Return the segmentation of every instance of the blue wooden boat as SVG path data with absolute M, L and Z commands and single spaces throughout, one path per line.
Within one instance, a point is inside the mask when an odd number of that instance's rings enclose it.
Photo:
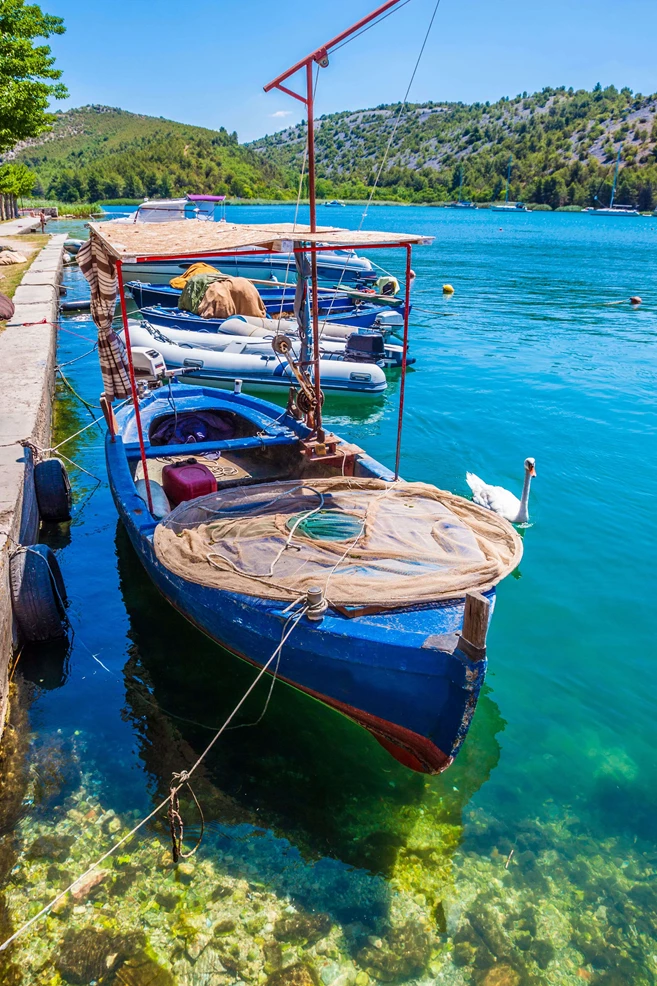
M 319 302 L 319 312 L 321 317 L 330 317 L 330 321 L 352 325 L 356 328 L 372 328 L 376 323 L 399 327 L 403 326 L 404 307 L 402 303 L 394 307 L 378 305 L 361 300 L 354 300 L 348 293 L 339 293 L 328 297 L 320 295 Z M 131 281 L 126 284 L 138 308 L 143 311 L 158 306 L 165 309 L 177 309 L 181 291 L 168 285 L 160 284 L 149 284 L 138 281 Z M 265 287 L 259 285 L 258 290 L 269 316 L 274 317 L 280 316 L 281 311 L 289 313 L 293 311 L 295 286 L 279 286 Z
M 417 771 L 438 772 L 449 766 L 465 738 L 486 672 L 485 652 L 472 647 L 463 636 L 465 593 L 423 602 L 412 597 L 391 606 L 386 596 L 389 577 L 382 568 L 380 592 L 372 594 L 368 606 L 357 591 L 354 605 L 331 603 L 332 589 L 308 591 L 304 616 L 285 593 L 281 599 L 239 563 L 220 587 L 212 581 L 225 576 L 201 554 L 193 558 L 202 568 L 181 574 L 176 553 L 188 538 L 199 536 L 199 518 L 228 518 L 229 525 L 245 520 L 248 525 L 262 521 L 275 500 L 277 517 L 287 496 L 310 498 L 311 510 L 302 511 L 303 535 L 292 539 L 292 566 L 312 564 L 303 553 L 337 540 L 354 547 L 353 511 L 340 509 L 339 496 L 375 497 L 378 511 L 397 508 L 389 494 L 410 497 L 415 486 L 422 487 L 416 506 L 429 488 L 422 484 L 390 485 L 395 475 L 360 449 L 330 435 L 325 442 L 336 446 L 332 455 L 314 457 L 311 429 L 281 408 L 257 398 L 176 384 L 152 391 L 138 402 L 153 503 L 153 514 L 147 507 L 135 408 L 129 404 L 117 411 L 106 444 L 107 469 L 113 498 L 132 543 L 149 576 L 171 604 L 212 639 L 255 667 L 262 667 L 274 651 L 291 619 L 296 621 L 275 669 L 278 678 L 362 725 L 399 761 Z M 164 464 L 186 459 L 192 450 L 199 461 L 208 452 L 217 466 L 217 492 L 181 504 L 169 513 L 158 482 Z M 468 502 L 444 493 L 451 509 L 468 510 L 508 538 L 511 568 L 521 553 L 520 541 L 509 524 Z M 216 416 L 231 437 L 188 444 L 184 423 L 187 415 Z M 346 578 L 367 568 L 367 556 L 347 563 Z M 318 521 L 324 532 L 311 529 L 309 515 L 317 515 L 317 496 L 324 497 Z M 494 590 L 491 584 L 483 592 L 493 608 Z M 405 582 L 393 578 L 396 593 Z

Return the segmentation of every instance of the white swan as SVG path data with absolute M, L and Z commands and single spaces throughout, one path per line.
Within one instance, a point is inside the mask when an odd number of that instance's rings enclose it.
M 472 473 L 466 473 L 466 480 L 473 494 L 473 501 L 477 504 L 489 509 L 502 516 L 510 522 L 518 524 L 527 523 L 529 519 L 528 507 L 531 479 L 536 476 L 535 458 L 527 458 L 524 463 L 525 475 L 522 496 L 520 500 L 511 492 L 502 487 L 486 484 L 479 477 Z

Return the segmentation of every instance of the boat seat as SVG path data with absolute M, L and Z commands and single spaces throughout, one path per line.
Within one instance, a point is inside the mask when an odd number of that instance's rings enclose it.
M 224 453 L 218 458 L 214 459 L 201 456 L 194 456 L 191 448 L 186 454 L 173 456 L 165 455 L 150 459 L 148 464 L 149 480 L 158 485 L 162 485 L 162 472 L 165 466 L 175 462 L 182 462 L 190 458 L 196 458 L 212 472 L 216 479 L 218 488 L 225 486 L 244 485 L 260 482 L 287 479 L 289 470 L 273 468 L 271 462 L 258 462 L 254 456 L 241 456 L 237 453 Z M 137 464 L 134 476 L 136 485 L 143 484 L 143 467 L 140 460 Z
M 300 440 L 298 436 L 287 429 L 285 434 L 269 435 L 264 435 L 253 437 L 229 439 L 223 441 L 205 442 L 163 446 L 153 446 L 145 442 L 146 457 L 150 459 L 158 457 L 184 455 L 188 456 L 205 452 L 219 451 L 223 452 L 236 451 L 243 449 L 257 449 L 272 446 L 297 444 Z M 127 442 L 124 446 L 127 459 L 135 459 L 140 457 L 140 448 L 138 442 Z

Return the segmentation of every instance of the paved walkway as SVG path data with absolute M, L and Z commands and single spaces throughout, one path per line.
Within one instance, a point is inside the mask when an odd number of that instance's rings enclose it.
M 21 218 L 7 222 L 0 223 L 0 236 L 9 236 L 32 232 L 40 229 L 40 221 L 38 217 L 21 217 Z
M 26 439 L 42 447 L 49 445 L 59 296 L 58 290 L 65 234 L 52 235 L 48 243 L 38 254 L 14 295 L 15 313 L 0 336 L 0 734 L 1 738 L 7 699 L 7 671 L 13 643 L 13 626 L 9 584 L 9 555 L 15 543 L 21 538 L 26 454 L 19 442 Z M 25 219 L 0 226 L 0 231 L 21 223 L 24 232 Z

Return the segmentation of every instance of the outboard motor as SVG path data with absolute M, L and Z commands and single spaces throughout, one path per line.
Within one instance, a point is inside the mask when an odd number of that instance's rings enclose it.
M 349 361 L 364 362 L 378 362 L 385 359 L 385 346 L 383 336 L 377 332 L 354 332 L 348 336 L 345 347 L 345 359 Z

